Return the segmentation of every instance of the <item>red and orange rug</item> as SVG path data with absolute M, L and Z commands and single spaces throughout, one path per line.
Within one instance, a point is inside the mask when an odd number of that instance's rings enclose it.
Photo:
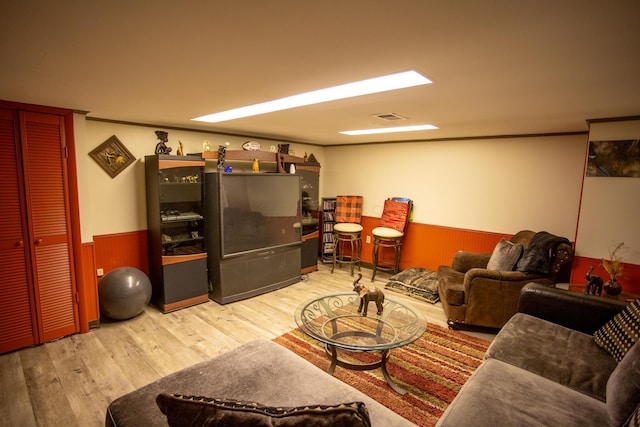
M 393 391 L 384 380 L 381 370 L 362 371 L 348 370 L 337 366 L 334 373 L 335 377 L 361 391 L 405 418 L 420 426 L 433 426 L 456 395 L 461 387 L 480 364 L 490 342 L 429 323 L 427 331 L 420 339 L 408 346 L 392 350 L 387 366 L 389 373 L 399 385 L 408 391 L 404 396 Z M 275 342 L 296 353 L 323 370 L 327 370 L 330 365 L 323 346 L 299 330 L 296 329 L 274 339 Z M 357 363 L 370 363 L 379 357 L 379 353 L 340 353 L 341 359 Z

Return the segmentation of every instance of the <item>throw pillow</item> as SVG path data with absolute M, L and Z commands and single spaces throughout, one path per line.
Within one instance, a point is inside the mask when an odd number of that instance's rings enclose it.
M 364 403 L 360 402 L 351 402 L 332 406 L 322 405 L 313 405 L 297 407 L 270 407 L 261 405 L 257 403 L 203 397 L 161 393 L 156 397 L 156 402 L 163 414 L 167 416 L 168 424 L 172 427 L 200 426 L 204 427 L 213 426 L 245 427 L 278 426 L 304 426 L 311 425 L 321 427 L 349 427 L 354 426 L 371 427 L 368 411 Z
M 503 271 L 512 271 L 523 252 L 523 245 L 519 243 L 516 244 L 506 240 L 503 237 L 494 249 L 486 268 L 490 270 Z
M 384 203 L 383 213 L 379 225 L 381 227 L 391 228 L 397 231 L 403 232 L 409 216 L 410 203 L 402 202 L 387 199 Z
M 640 335 L 640 299 L 636 299 L 593 334 L 594 340 L 600 347 L 609 352 L 619 363 L 628 351 L 638 340 Z
M 362 196 L 348 195 L 336 196 L 335 215 L 335 221 L 338 223 L 360 223 L 361 221 L 363 198 Z
M 640 404 L 640 343 L 636 343 L 628 352 L 609 377 L 606 388 L 606 403 L 607 411 L 614 425 L 622 425 L 631 415 Z

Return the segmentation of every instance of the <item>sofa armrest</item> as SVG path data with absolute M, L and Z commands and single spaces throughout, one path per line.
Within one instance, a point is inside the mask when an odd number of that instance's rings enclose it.
M 486 267 L 491 256 L 491 254 L 483 253 L 468 252 L 464 251 L 458 251 L 453 258 L 452 265 L 452 269 L 459 272 L 465 273 L 469 270 L 473 268 L 486 268 Z
M 621 301 L 554 288 L 535 283 L 529 283 L 522 288 L 518 305 L 518 311 L 527 314 L 576 330 L 592 335 L 598 329 L 623 309 L 627 304 Z

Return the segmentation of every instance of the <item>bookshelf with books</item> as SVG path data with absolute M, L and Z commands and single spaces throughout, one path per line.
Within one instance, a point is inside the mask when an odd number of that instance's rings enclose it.
M 334 218 L 336 198 L 322 198 L 322 210 L 321 221 L 322 239 L 320 249 L 322 263 L 333 263 L 334 240 L 333 227 L 335 223 L 335 218 Z

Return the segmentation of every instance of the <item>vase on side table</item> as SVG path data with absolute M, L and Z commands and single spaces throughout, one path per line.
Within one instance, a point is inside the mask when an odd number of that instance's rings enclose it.
M 612 279 L 605 283 L 604 288 L 604 290 L 607 295 L 614 296 L 618 295 L 622 292 L 622 288 L 621 286 L 616 279 Z

